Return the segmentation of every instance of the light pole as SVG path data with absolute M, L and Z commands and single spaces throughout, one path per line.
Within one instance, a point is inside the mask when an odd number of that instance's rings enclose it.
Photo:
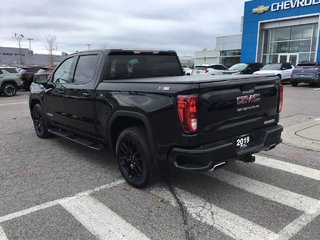
M 86 44 L 88 48 L 89 51 L 90 49 L 91 44 Z
M 31 50 L 31 41 L 35 40 L 31 38 L 26 38 L 29 42 L 29 50 Z
M 19 64 L 22 65 L 22 58 L 21 45 L 21 41 L 24 37 L 24 36 L 23 34 L 13 33 L 13 38 L 15 38 L 17 40 L 19 48 Z

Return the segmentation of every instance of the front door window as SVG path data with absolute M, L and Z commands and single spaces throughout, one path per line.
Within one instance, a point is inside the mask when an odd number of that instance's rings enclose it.
M 65 60 L 58 68 L 55 72 L 53 76 L 53 78 L 52 82 L 55 83 L 59 83 L 63 84 L 68 83 L 70 82 L 70 78 L 71 70 L 74 58 L 72 57 L 70 58 Z

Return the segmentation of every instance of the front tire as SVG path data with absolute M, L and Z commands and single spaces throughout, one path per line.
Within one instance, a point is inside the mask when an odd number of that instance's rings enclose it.
M 36 104 L 33 109 L 32 113 L 32 117 L 34 125 L 35 131 L 38 137 L 45 139 L 50 137 L 50 134 L 48 130 L 48 126 L 44 113 L 42 106 L 40 104 Z
M 17 86 L 15 84 L 11 83 L 5 83 L 3 86 L 1 92 L 2 90 L 3 95 L 7 97 L 11 97 L 15 95 L 16 95 L 17 90 Z
M 119 168 L 122 175 L 127 182 L 132 186 L 138 188 L 143 188 L 151 184 L 155 181 L 156 175 L 156 171 L 153 163 L 153 159 L 147 139 L 146 133 L 144 129 L 140 127 L 131 127 L 122 131 L 119 136 L 117 140 L 116 147 L 116 155 L 118 159 Z

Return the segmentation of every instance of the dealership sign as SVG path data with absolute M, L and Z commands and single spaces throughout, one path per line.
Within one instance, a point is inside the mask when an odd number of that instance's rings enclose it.
M 316 5 L 320 4 L 320 0 L 290 0 L 288 1 L 284 1 L 276 3 L 274 3 L 270 6 L 259 6 L 253 9 L 252 12 L 252 13 L 261 14 L 270 10 L 270 11 L 274 12 L 284 10 L 292 9 L 309 6 Z

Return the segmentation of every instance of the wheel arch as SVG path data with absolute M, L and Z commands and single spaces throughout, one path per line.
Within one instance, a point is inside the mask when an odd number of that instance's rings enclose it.
M 18 87 L 17 83 L 13 80 L 4 80 L 6 81 L 2 81 L 1 86 L 1 90 L 2 88 L 5 84 L 11 83 L 17 87 L 18 89 Z
M 150 144 L 153 149 L 153 144 L 151 128 L 147 119 L 147 117 L 140 113 L 129 111 L 124 110 L 120 110 L 120 111 L 115 112 L 109 120 L 107 127 L 107 131 L 108 141 L 113 151 L 115 150 L 115 147 L 117 139 L 120 133 L 126 128 L 135 126 L 139 126 L 143 127 L 146 131 L 147 136 Z
M 159 162 L 157 156 L 154 140 L 151 127 L 147 117 L 141 113 L 134 112 L 125 110 L 120 110 L 115 112 L 109 120 L 107 126 L 107 138 L 111 151 L 115 154 L 116 141 L 119 135 L 124 129 L 129 127 L 138 126 L 142 127 L 146 130 L 147 140 L 148 141 L 152 157 L 153 165 L 157 173 L 160 169 Z
M 275 76 L 279 77 L 280 80 L 282 80 L 282 75 L 280 73 Z
M 32 113 L 33 109 L 36 104 L 41 104 L 41 101 L 38 99 L 31 99 L 29 103 L 29 106 L 31 114 L 32 116 Z

